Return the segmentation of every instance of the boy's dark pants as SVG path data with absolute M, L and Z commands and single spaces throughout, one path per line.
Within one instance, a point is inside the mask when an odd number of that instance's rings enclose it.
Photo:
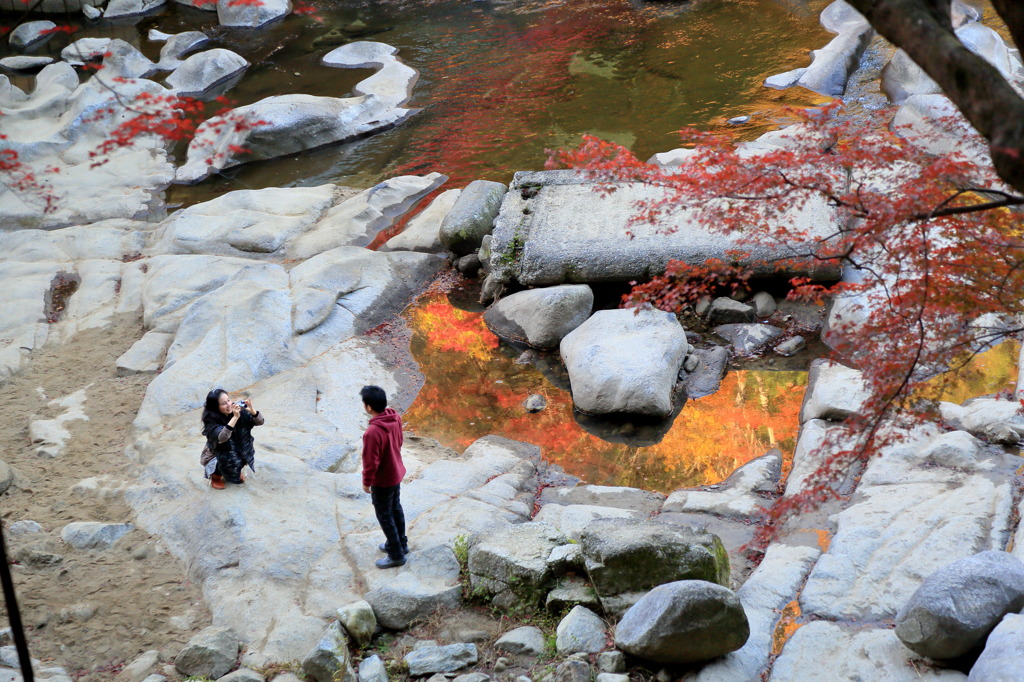
M 402 548 L 408 545 L 406 534 L 404 513 L 400 501 L 400 485 L 389 487 L 371 486 L 371 497 L 377 519 L 386 538 L 386 544 L 389 557 L 394 560 L 401 560 L 404 556 Z

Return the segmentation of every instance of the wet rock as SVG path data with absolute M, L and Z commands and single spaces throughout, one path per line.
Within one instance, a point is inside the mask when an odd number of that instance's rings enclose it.
M 0 67 L 13 71 L 35 71 L 53 63 L 53 58 L 44 56 L 14 56 L 0 59 Z
M 165 81 L 176 96 L 199 97 L 226 81 L 238 76 L 246 70 L 250 63 L 233 51 L 221 48 L 215 48 L 192 55 L 183 61 Z
M 739 354 L 747 355 L 755 353 L 783 334 L 782 329 L 766 324 L 727 324 L 717 326 L 713 328 L 714 333 L 728 341 Z
M 485 537 L 472 538 L 469 550 L 468 565 L 472 588 L 483 590 L 494 596 L 494 603 L 500 606 L 511 606 L 520 602 L 537 606 L 546 594 L 552 577 L 552 570 L 546 560 L 554 547 L 567 543 L 565 536 L 550 524 L 531 522 L 511 526 L 506 530 L 492 533 Z
M 453 672 L 477 663 L 478 659 L 478 652 L 475 644 L 467 643 L 460 643 L 444 646 L 424 647 L 407 654 L 404 659 L 409 667 L 409 675 L 414 676 L 420 676 L 432 673 L 442 673 Z
M 785 89 L 793 86 L 797 84 L 802 76 L 806 73 L 807 67 L 801 67 L 789 71 L 771 76 L 765 79 L 764 86 L 776 89 Z
M 814 620 L 799 628 L 787 641 L 782 653 L 774 663 L 769 680 L 773 682 L 786 682 L 804 679 L 808 670 L 813 670 L 820 679 L 836 680 L 877 679 L 880 670 L 884 670 L 886 682 L 963 682 L 967 677 L 959 671 L 933 667 L 921 666 L 919 657 L 902 644 L 891 629 L 877 629 L 857 624 L 853 626 Z
M 477 253 L 472 253 L 461 257 L 456 262 L 456 268 L 459 272 L 468 277 L 475 277 L 481 267 L 481 262 Z
M 634 488 L 618 486 L 578 485 L 570 487 L 547 487 L 542 490 L 540 500 L 542 504 L 573 505 L 585 505 L 601 507 L 612 507 L 628 510 L 635 510 L 646 516 L 659 510 L 666 497 L 660 493 Z
M 97 20 L 103 16 L 103 11 L 98 9 L 91 5 L 83 4 L 82 8 L 82 12 L 85 17 L 90 20 Z
M 715 326 L 719 325 L 752 323 L 756 321 L 756 314 L 754 306 L 740 302 L 728 297 L 718 297 L 712 301 L 707 311 L 706 319 L 709 326 Z
M 371 605 L 365 601 L 358 601 L 340 608 L 336 611 L 340 622 L 359 647 L 364 647 L 370 642 L 377 626 L 376 618 Z
M 841 421 L 852 415 L 861 412 L 864 405 L 870 398 L 870 393 L 862 378 L 862 373 L 858 370 L 852 369 L 826 359 L 819 359 L 812 362 L 808 376 L 808 385 L 800 414 L 800 424 L 813 419 L 822 419 L 832 421 Z
M 774 351 L 778 354 L 787 357 L 795 355 L 806 347 L 806 341 L 802 336 L 796 335 L 782 342 L 775 346 Z
M 983 651 L 970 670 L 967 682 L 1013 682 L 1024 677 L 1024 615 L 1016 614 L 1007 614 L 987 638 Z
M 523 401 L 523 406 L 526 411 L 530 413 L 536 413 L 541 411 L 547 407 L 547 400 L 544 396 L 537 394 L 532 394 Z
M 238 636 L 229 628 L 208 627 L 196 634 L 175 658 L 174 665 L 176 670 L 185 676 L 207 676 L 215 679 L 224 675 L 234 667 L 239 649 Z
M 718 346 L 708 349 L 695 349 L 689 357 L 697 357 L 698 364 L 686 378 L 686 392 L 688 398 L 694 399 L 713 394 L 717 391 L 726 372 L 731 354 L 728 348 Z
M 230 110 L 201 124 L 189 145 L 187 162 L 176 171 L 176 182 L 198 183 L 212 172 L 244 163 L 281 156 L 357 138 L 390 127 L 411 116 L 416 111 L 400 107 L 408 94 L 398 95 L 404 98 L 396 102 L 394 92 L 409 93 L 417 73 L 393 60 L 372 76 L 358 83 L 353 89 L 357 96 L 346 98 L 320 97 L 308 95 L 285 95 L 269 97 L 249 105 Z M 325 63 L 347 66 L 346 53 L 359 49 L 357 43 L 349 43 L 326 56 Z M 244 150 L 245 153 L 223 153 L 229 149 Z M 219 0 L 219 5 L 229 4 L 232 0 Z M 264 1 L 256 9 L 270 6 Z M 254 7 L 238 5 L 244 10 Z
M 504 338 L 525 343 L 540 349 L 557 348 L 564 337 L 585 322 L 590 315 L 594 301 L 593 291 L 587 284 L 577 285 L 565 285 L 526 290 L 504 297 L 491 306 L 484 314 L 484 321 L 495 334 Z
M 605 648 L 606 637 L 604 623 L 598 615 L 586 607 L 577 605 L 559 622 L 556 631 L 556 650 L 562 654 L 570 654 L 579 652 L 594 653 L 599 652 Z
M 173 35 L 164 33 L 151 29 L 148 35 L 149 40 L 155 42 L 166 41 L 160 51 L 158 66 L 161 70 L 173 70 L 182 63 L 181 59 L 184 55 L 209 41 L 209 37 L 201 31 L 188 31 Z
M 102 58 L 102 70 L 107 78 L 122 78 L 126 79 L 143 78 L 155 72 L 156 65 L 131 44 L 119 39 L 113 39 L 108 44 Z
M 387 669 L 384 663 L 378 655 L 375 654 L 362 660 L 358 667 L 357 674 L 358 682 L 388 682 L 388 676 Z
M 701 580 L 685 580 L 656 586 L 623 615 L 616 628 L 615 637 L 616 646 L 627 653 L 656 662 L 676 664 L 710 660 L 736 650 L 743 646 L 749 635 L 749 626 L 742 605 L 734 593 L 726 587 Z
M 262 0 L 258 3 L 242 3 L 231 0 L 217 0 L 216 7 L 219 22 L 221 26 L 257 28 L 286 16 L 292 11 L 292 4 L 290 0 Z
M 711 533 L 700 532 L 691 528 L 650 521 L 641 522 L 613 519 L 600 519 L 591 523 L 581 535 L 580 543 L 588 574 L 606 612 L 622 613 L 637 601 L 643 593 L 658 585 L 679 580 L 705 580 L 724 585 L 729 584 L 729 559 L 720 539 Z
M 24 23 L 19 25 L 10 32 L 8 39 L 11 48 L 18 50 L 22 50 L 28 47 L 48 40 L 53 36 L 56 25 L 54 22 L 47 20 L 39 20 Z
M 110 0 L 103 14 L 104 19 L 111 19 L 144 14 L 162 7 L 166 4 L 168 0 Z
M 688 347 L 683 329 L 674 315 L 647 307 L 636 309 L 601 310 L 597 312 L 561 340 L 560 352 L 570 376 L 574 405 L 581 411 L 591 415 L 624 414 L 663 419 L 672 414 L 675 380 L 685 358 Z
M 113 524 L 98 522 L 74 522 L 64 526 L 61 532 L 62 540 L 76 549 L 82 550 L 91 549 L 108 549 L 135 527 L 131 523 Z
M 86 62 L 96 59 L 102 58 L 107 51 L 112 39 L 108 38 L 81 38 L 71 43 L 61 50 L 61 59 L 70 64 L 76 66 L 82 65 Z
M 522 655 L 529 656 L 539 656 L 545 651 L 545 640 L 544 633 L 538 628 L 534 626 L 524 626 L 512 630 L 504 634 L 494 644 L 495 650 L 518 656 Z
M 116 360 L 116 371 L 118 376 L 126 376 L 134 374 L 155 374 L 163 363 L 164 357 L 174 338 L 174 334 L 170 333 L 150 331 L 132 345 L 133 346 Z
M 860 58 L 874 34 L 870 25 L 863 17 L 844 2 L 835 2 L 822 13 L 822 23 L 827 25 L 827 29 L 839 34 L 822 49 L 812 51 L 812 63 L 800 77 L 798 84 L 821 94 L 831 96 L 841 96 L 845 91 L 848 78 L 857 67 Z M 833 7 L 842 8 L 838 11 L 828 11 Z
M 1000 551 L 986 551 L 954 562 L 938 570 L 926 579 L 897 614 L 895 633 L 906 646 L 921 655 L 936 659 L 954 659 L 980 647 L 988 635 L 1006 614 L 1019 612 L 1024 606 L 1024 563 L 1007 553 Z
M 462 190 L 458 189 L 452 189 L 441 193 L 433 200 L 427 208 L 410 220 L 405 229 L 399 234 L 387 241 L 381 250 L 390 251 L 406 250 L 427 253 L 440 253 L 444 248 L 440 238 L 440 225 L 455 204 Z
M 480 247 L 484 235 L 491 233 L 494 219 L 498 214 L 503 198 L 508 190 L 506 185 L 491 181 L 478 180 L 472 182 L 464 188 L 450 211 L 443 221 L 440 228 L 440 239 L 443 245 L 457 254 L 462 255 L 476 252 Z
M 335 622 L 330 625 L 324 633 L 320 640 L 308 654 L 302 660 L 302 668 L 305 674 L 317 682 L 355 682 L 356 676 L 351 667 L 348 648 L 348 639 L 343 629 L 339 623 Z

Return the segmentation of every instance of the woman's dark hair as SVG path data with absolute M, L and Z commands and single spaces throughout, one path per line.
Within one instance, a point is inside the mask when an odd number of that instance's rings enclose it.
M 211 424 L 225 424 L 231 418 L 220 413 L 219 404 L 220 396 L 228 392 L 221 388 L 216 388 L 208 393 L 205 401 L 202 419 L 204 426 Z
M 374 412 L 379 413 L 383 412 L 387 406 L 387 400 L 385 391 L 380 387 L 375 385 L 363 386 L 360 391 L 360 395 L 364 404 L 370 407 Z

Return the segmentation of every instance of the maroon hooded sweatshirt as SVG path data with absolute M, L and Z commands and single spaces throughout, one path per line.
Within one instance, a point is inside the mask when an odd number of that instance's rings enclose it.
M 400 484 L 406 472 L 401 456 L 401 447 L 403 442 L 402 423 L 400 415 L 393 408 L 385 408 L 385 412 L 371 418 L 367 429 L 363 435 L 362 463 L 363 467 L 362 481 L 364 486 L 392 487 Z

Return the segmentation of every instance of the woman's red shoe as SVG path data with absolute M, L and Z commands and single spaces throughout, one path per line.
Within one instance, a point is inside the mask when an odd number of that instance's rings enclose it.
M 212 488 L 217 489 L 225 489 L 226 486 L 222 475 L 216 473 L 211 475 L 210 480 L 210 484 Z

